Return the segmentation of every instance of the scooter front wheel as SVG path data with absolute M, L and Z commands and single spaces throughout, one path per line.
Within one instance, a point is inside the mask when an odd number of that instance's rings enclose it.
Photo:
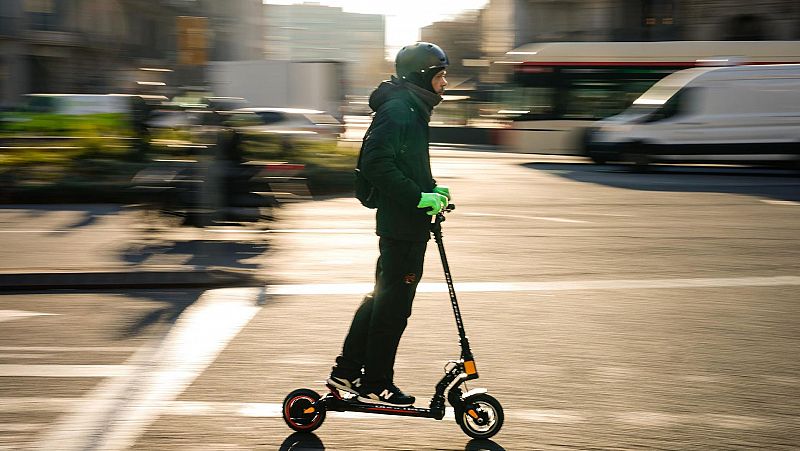
M 493 397 L 485 393 L 480 393 L 464 398 L 463 409 L 456 410 L 457 422 L 464 432 L 470 437 L 478 439 L 487 439 L 497 434 L 502 426 L 504 419 L 504 414 L 501 404 Z
M 287 395 L 283 402 L 283 418 L 287 425 L 292 429 L 299 432 L 310 432 L 316 430 L 323 422 L 326 416 L 326 411 L 318 407 L 315 403 L 321 398 L 318 393 L 312 390 L 301 388 L 293 391 Z

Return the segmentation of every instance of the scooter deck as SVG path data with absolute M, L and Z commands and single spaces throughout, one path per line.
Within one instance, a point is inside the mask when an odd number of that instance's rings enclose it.
M 352 396 L 345 397 L 340 390 L 327 384 L 327 386 L 331 392 L 320 400 L 326 404 L 326 410 L 372 413 L 391 415 L 408 416 L 435 418 L 439 417 L 429 408 L 424 408 L 412 406 L 392 406 L 383 404 L 369 403 L 358 400 L 356 396 L 351 393 L 347 393 Z

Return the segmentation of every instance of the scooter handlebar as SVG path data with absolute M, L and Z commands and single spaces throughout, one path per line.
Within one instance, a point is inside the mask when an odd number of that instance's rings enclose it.
M 439 227 L 439 226 L 445 219 L 445 213 L 453 211 L 455 209 L 455 205 L 453 204 L 448 204 L 447 206 L 438 213 L 436 214 L 434 224 L 433 222 L 433 227 Z

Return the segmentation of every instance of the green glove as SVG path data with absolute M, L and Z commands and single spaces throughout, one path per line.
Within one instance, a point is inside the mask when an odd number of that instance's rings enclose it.
M 452 196 L 451 196 L 449 188 L 446 186 L 438 186 L 434 187 L 433 192 L 436 193 L 443 195 L 447 197 L 448 201 L 452 200 Z
M 421 197 L 419 202 L 416 208 L 429 208 L 431 209 L 426 213 L 431 216 L 435 215 L 442 211 L 446 207 L 448 200 L 446 196 L 438 193 L 421 193 Z

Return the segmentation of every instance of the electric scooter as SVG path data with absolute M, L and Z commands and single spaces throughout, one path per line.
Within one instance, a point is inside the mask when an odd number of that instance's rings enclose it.
M 476 366 L 464 328 L 442 239 L 442 229 L 441 224 L 445 219 L 444 212 L 439 212 L 431 226 L 431 232 L 437 244 L 460 339 L 461 359 L 448 361 L 444 368 L 445 374 L 435 387 L 435 392 L 427 408 L 410 406 L 406 407 L 375 404 L 358 401 L 356 395 L 341 391 L 326 383 L 329 392 L 323 397 L 313 390 L 304 388 L 295 390 L 288 394 L 283 402 L 283 417 L 288 426 L 295 431 L 304 432 L 314 431 L 322 425 L 327 411 L 354 412 L 427 418 L 442 420 L 445 415 L 445 398 L 453 408 L 456 422 L 468 436 L 480 439 L 487 439 L 498 433 L 504 421 L 504 414 L 501 404 L 484 389 L 478 388 L 464 392 L 461 387 L 463 383 L 479 378 Z M 450 203 L 445 209 L 448 213 L 456 207 Z

